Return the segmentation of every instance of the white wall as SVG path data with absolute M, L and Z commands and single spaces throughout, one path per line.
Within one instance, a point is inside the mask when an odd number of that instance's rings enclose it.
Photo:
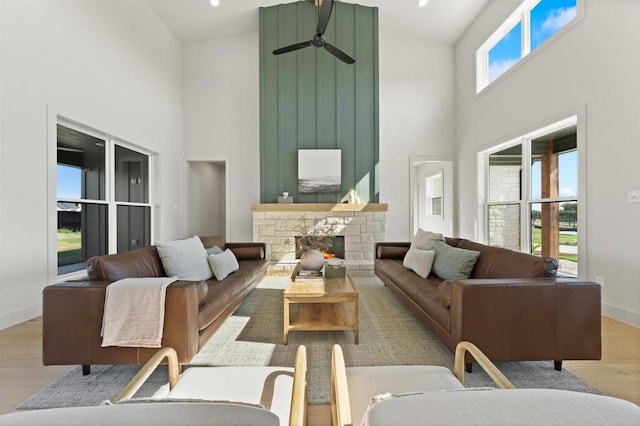
M 182 197 L 181 124 L 181 46 L 145 2 L 81 1 L 4 1 L 0 1 L 1 98 L 1 189 L 0 250 L 0 329 L 36 316 L 41 313 L 41 292 L 56 261 L 54 253 L 50 253 L 48 235 L 55 236 L 55 229 L 48 229 L 52 208 L 47 190 L 49 184 L 48 153 L 48 110 L 156 152 L 160 154 L 156 199 L 158 217 L 156 238 L 169 239 L 183 235 L 184 220 L 181 208 Z
M 640 205 L 626 202 L 626 191 L 640 188 L 640 142 L 640 121 L 637 116 L 640 108 L 640 57 L 637 53 L 640 42 L 640 2 L 632 0 L 586 1 L 586 17 L 565 33 L 527 58 L 479 95 L 475 94 L 475 52 L 480 45 L 515 8 L 520 0 L 491 1 L 456 46 L 456 133 L 458 156 L 458 181 L 460 216 L 460 236 L 476 239 L 481 225 L 478 221 L 477 155 L 479 151 L 570 115 L 586 110 L 584 117 L 586 149 L 586 201 L 586 234 L 586 253 L 581 253 L 580 262 L 586 263 L 587 279 L 594 280 L 596 276 L 606 277 L 606 284 L 603 290 L 603 313 L 640 327 L 640 273 L 637 243 L 640 239 Z
M 186 46 L 184 52 L 183 104 L 185 153 L 188 159 L 204 161 L 227 160 L 227 197 L 231 214 L 227 217 L 229 233 L 226 241 L 253 241 L 253 233 L 251 204 L 260 202 L 260 168 L 259 119 L 259 63 L 258 32 L 248 35 L 210 41 Z M 258 15 L 256 10 L 256 32 L 258 28 Z
M 454 158 L 454 47 L 447 44 L 397 36 L 386 30 L 384 17 L 381 11 L 380 18 L 379 53 L 380 115 L 380 202 L 388 203 L 387 224 L 387 241 L 408 241 L 412 236 L 410 232 L 410 156 L 428 156 L 441 159 Z

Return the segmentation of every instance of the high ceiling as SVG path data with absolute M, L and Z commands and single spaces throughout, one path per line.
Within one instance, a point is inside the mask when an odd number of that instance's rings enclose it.
M 195 43 L 217 38 L 222 38 L 258 32 L 258 8 L 270 6 L 286 2 L 286 0 L 220 0 L 219 7 L 212 7 L 208 0 L 146 0 L 183 44 Z M 399 35 L 416 38 L 435 40 L 447 43 L 455 43 L 469 25 L 489 0 L 430 0 L 425 8 L 419 7 L 416 0 L 342 0 L 351 3 L 356 3 L 367 6 L 375 6 L 379 8 L 379 24 L 382 31 L 394 32 Z

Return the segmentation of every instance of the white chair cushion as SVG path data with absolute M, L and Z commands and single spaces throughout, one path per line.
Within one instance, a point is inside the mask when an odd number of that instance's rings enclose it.
M 353 424 L 358 424 L 364 415 L 373 397 L 384 393 L 403 393 L 424 391 L 455 390 L 464 388 L 450 370 L 444 367 L 419 365 L 417 366 L 385 366 L 363 367 L 350 367 L 346 368 L 352 419 Z
M 281 425 L 288 425 L 291 405 L 293 384 L 293 368 L 268 367 L 192 367 L 185 370 L 175 386 L 168 394 L 168 398 L 175 399 L 194 399 L 216 401 L 234 401 L 252 404 L 259 404 L 278 416 Z
M 61 408 L 25 411 L 8 414 L 0 416 L 0 424 L 5 425 L 83 425 L 113 425 L 117 424 L 126 425 L 136 424 L 155 425 L 213 425 L 226 426 L 230 425 L 247 426 L 263 425 L 268 426 L 275 426 L 279 424 L 278 419 L 274 413 L 258 408 L 227 403 L 212 403 L 208 402 L 190 403 L 161 402 L 157 403 L 133 403 L 104 406 Z
M 362 423 L 368 426 L 392 425 L 396 426 L 411 425 L 536 425 L 580 426 L 589 425 L 640 425 L 640 407 L 625 400 L 599 395 L 551 389 L 508 389 L 479 390 L 467 389 L 460 391 L 430 392 L 413 395 L 401 396 L 376 403 L 372 405 Z M 354 424 L 359 421 L 354 418 Z

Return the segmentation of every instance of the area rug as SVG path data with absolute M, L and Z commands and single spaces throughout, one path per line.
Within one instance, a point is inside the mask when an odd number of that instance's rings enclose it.
M 306 345 L 308 358 L 308 399 L 311 404 L 329 404 L 331 349 L 335 343 L 342 345 L 347 366 L 394 365 L 438 365 L 453 368 L 453 355 L 422 323 L 415 319 L 399 300 L 372 274 L 353 277 L 360 294 L 360 344 L 354 344 L 352 332 L 295 331 L 290 333 L 288 346 L 282 343 L 283 294 L 288 278 L 280 276 L 266 276 L 236 311 L 193 359 L 189 366 L 247 366 L 256 365 L 293 366 L 297 346 Z M 141 366 L 118 365 L 92 366 L 91 375 L 82 376 L 80 366 L 20 404 L 17 408 L 24 409 L 96 405 L 117 395 Z M 553 362 L 533 362 L 497 363 L 500 369 L 518 388 L 552 388 L 598 393 L 583 381 L 565 370 L 559 372 L 553 369 Z M 135 397 L 150 396 L 167 381 L 166 368 L 160 367 Z M 466 374 L 465 386 L 492 386 L 491 380 L 476 366 L 472 374 Z

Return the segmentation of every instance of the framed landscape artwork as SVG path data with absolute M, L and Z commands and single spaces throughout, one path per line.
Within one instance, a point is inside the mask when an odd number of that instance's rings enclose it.
M 298 152 L 298 193 L 333 193 L 341 191 L 341 149 L 300 149 Z

